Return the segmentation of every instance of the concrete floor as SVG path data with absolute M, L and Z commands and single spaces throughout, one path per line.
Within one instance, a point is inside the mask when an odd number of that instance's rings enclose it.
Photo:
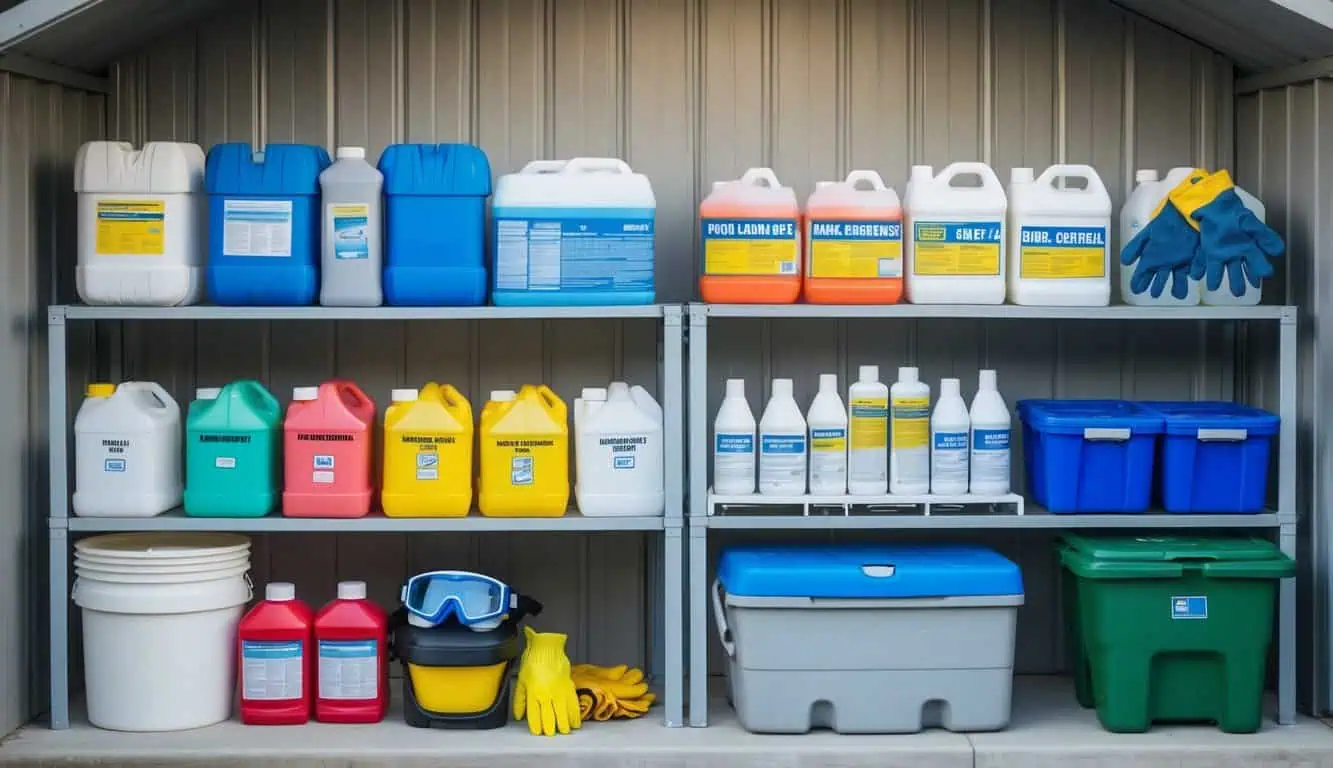
M 1141 735 L 1114 735 L 1100 729 L 1092 712 L 1078 708 L 1067 680 L 1028 677 L 1018 682 L 1012 728 L 1000 733 L 967 735 L 936 731 L 906 736 L 842 736 L 826 732 L 797 736 L 757 736 L 737 727 L 723 701 L 714 702 L 715 724 L 708 729 L 666 729 L 653 717 L 634 722 L 592 723 L 574 735 L 547 739 L 531 737 L 522 724 L 491 732 L 450 732 L 413 729 L 405 726 L 395 710 L 383 724 L 372 726 L 332 726 L 315 724 L 293 728 L 246 727 L 234 722 L 194 731 L 159 734 L 130 734 L 101 731 L 82 722 L 61 733 L 33 724 L 0 744 L 0 766 L 165 766 L 347 768 L 449 766 L 453 768 L 686 768 L 815 768 L 1103 768 L 1127 766 L 1150 768 L 1333 768 L 1333 729 L 1309 718 L 1285 729 L 1270 724 L 1253 736 L 1226 735 L 1210 727 L 1162 727 Z

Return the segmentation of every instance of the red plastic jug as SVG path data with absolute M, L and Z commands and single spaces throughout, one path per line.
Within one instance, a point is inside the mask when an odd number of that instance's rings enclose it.
M 284 425 L 284 477 L 283 512 L 284 516 L 351 518 L 365 516 L 370 510 L 372 494 L 372 430 L 375 420 L 375 404 L 355 383 L 343 380 L 332 380 L 317 387 L 295 387 Z
M 238 675 L 240 679 L 240 708 L 242 723 L 253 725 L 299 725 L 309 721 L 312 706 L 311 669 L 314 614 L 310 607 L 296 598 L 294 585 L 285 581 L 267 584 L 265 600 L 257 604 L 242 618 L 237 631 Z
M 315 702 L 315 720 L 325 723 L 378 723 L 388 711 L 387 615 L 379 606 L 367 599 L 365 581 L 347 581 L 338 583 L 338 597 L 320 610 L 314 621 L 314 633 L 318 656 L 318 690 Z

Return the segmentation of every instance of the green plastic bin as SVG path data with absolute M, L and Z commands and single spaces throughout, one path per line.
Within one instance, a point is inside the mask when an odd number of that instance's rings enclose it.
M 1095 706 L 1101 725 L 1111 732 L 1145 732 L 1153 723 L 1213 721 L 1226 733 L 1250 733 L 1259 729 L 1268 654 L 1272 638 L 1278 579 L 1294 575 L 1295 563 L 1270 542 L 1251 538 L 1206 538 L 1175 536 L 1101 538 L 1067 535 L 1060 542 L 1059 554 L 1063 569 L 1067 638 L 1074 657 L 1077 696 L 1084 706 Z

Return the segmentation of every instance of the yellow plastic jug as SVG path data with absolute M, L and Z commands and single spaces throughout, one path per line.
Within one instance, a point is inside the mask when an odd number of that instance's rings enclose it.
M 570 487 L 567 412 L 564 402 L 547 386 L 523 386 L 514 399 L 507 401 L 491 401 L 484 407 L 480 432 L 480 510 L 483 515 L 497 517 L 558 517 L 564 515 L 568 506 Z
M 393 401 L 385 416 L 382 507 L 386 517 L 463 517 L 469 513 L 472 502 L 473 422 L 471 405 L 452 385 L 429 382 L 421 390 L 397 389 L 392 394 Z

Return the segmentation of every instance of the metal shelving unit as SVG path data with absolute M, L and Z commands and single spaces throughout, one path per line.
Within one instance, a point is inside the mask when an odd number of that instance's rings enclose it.
M 666 726 L 684 725 L 684 594 L 684 499 L 683 384 L 683 314 L 680 305 L 609 307 L 344 308 L 320 307 L 98 307 L 50 306 L 48 313 L 49 459 L 50 465 L 49 574 L 51 728 L 64 729 L 70 726 L 69 654 L 70 534 L 121 531 L 180 531 L 380 533 L 407 532 L 554 532 L 660 531 L 662 546 L 653 559 L 658 561 L 650 595 L 650 617 L 661 679 Z M 138 320 L 164 321 L 234 320 L 394 320 L 581 319 L 655 318 L 660 322 L 658 371 L 664 418 L 666 516 L 662 517 L 585 517 L 572 508 L 566 516 L 555 518 L 488 518 L 475 514 L 462 518 L 390 518 L 378 515 L 357 519 L 292 518 L 277 516 L 258 518 L 190 518 L 177 510 L 152 518 L 87 518 L 70 516 L 67 377 L 67 322 Z
M 689 725 L 701 728 L 708 725 L 708 534 L 710 530 L 865 530 L 1102 529 L 1123 531 L 1149 529 L 1260 529 L 1275 535 L 1283 553 L 1295 558 L 1297 539 L 1297 309 L 1289 306 L 1222 307 L 1051 307 L 918 305 L 862 306 L 776 305 L 689 305 L 688 442 L 689 491 L 688 547 Z M 1258 515 L 1176 515 L 1161 513 L 1114 515 L 1055 515 L 1030 502 L 1006 510 L 995 498 L 970 499 L 813 497 L 716 496 L 708 486 L 710 412 L 708 408 L 708 327 L 710 318 L 940 319 L 1275 322 L 1279 324 L 1278 372 L 1281 428 L 1278 442 L 1277 509 Z M 1290 578 L 1281 581 L 1278 606 L 1277 669 L 1277 723 L 1292 724 L 1296 715 L 1296 579 Z M 889 501 L 909 508 L 898 510 L 889 507 Z

